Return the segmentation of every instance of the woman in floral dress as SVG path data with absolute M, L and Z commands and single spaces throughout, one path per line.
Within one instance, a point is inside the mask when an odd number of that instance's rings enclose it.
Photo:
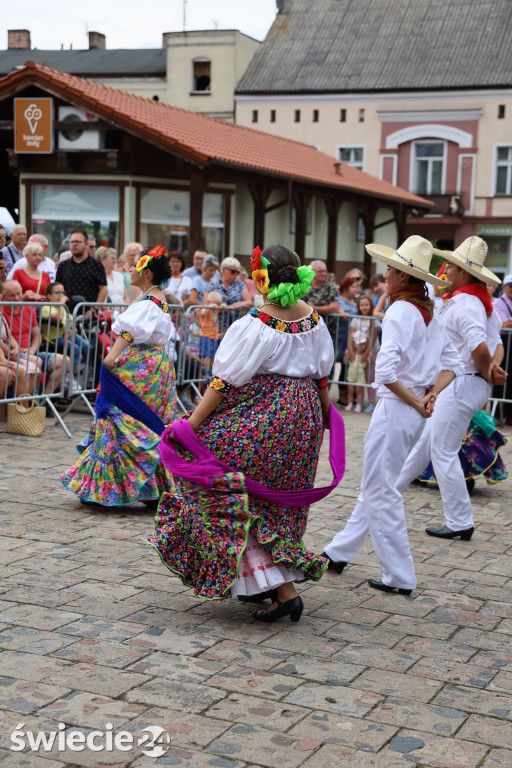
M 289 615 L 292 621 L 299 621 L 303 606 L 293 584 L 294 580 L 320 580 L 328 561 L 307 550 L 302 541 L 307 522 L 308 507 L 285 506 L 246 494 L 244 473 L 270 489 L 291 490 L 313 487 L 323 430 L 323 422 L 330 407 L 326 378 L 334 360 L 334 348 L 327 328 L 315 310 L 299 299 L 306 294 L 314 275 L 310 267 L 301 267 L 299 257 L 282 246 L 271 246 L 262 253 L 258 247 L 253 253 L 252 276 L 266 301 L 260 310 L 253 309 L 229 328 L 218 349 L 213 363 L 213 379 L 199 404 L 187 420 L 205 447 L 233 470 L 217 478 L 210 489 L 173 475 L 171 491 L 163 496 L 156 519 L 156 531 L 147 541 L 157 550 L 165 565 L 200 597 L 214 601 L 235 595 L 255 601 L 273 597 L 272 607 L 253 613 L 258 620 L 271 621 Z M 187 457 L 185 450 L 177 443 L 176 450 Z
M 175 411 L 175 378 L 173 366 L 168 354 L 167 347 L 172 330 L 172 323 L 162 288 L 166 286 L 171 270 L 165 249 L 159 246 L 144 254 L 130 271 L 132 284 L 142 290 L 142 296 L 114 320 L 113 331 L 119 336 L 103 363 L 130 391 L 136 395 L 163 421 L 172 421 Z M 114 405 L 109 408 L 106 416 L 93 420 L 88 437 L 78 446 L 81 457 L 59 478 L 64 487 L 74 492 L 83 503 L 94 503 L 106 506 L 117 506 L 140 500 L 149 505 L 156 504 L 161 494 L 169 489 L 169 476 L 159 460 L 158 445 L 160 437 L 133 417 L 128 415 Z

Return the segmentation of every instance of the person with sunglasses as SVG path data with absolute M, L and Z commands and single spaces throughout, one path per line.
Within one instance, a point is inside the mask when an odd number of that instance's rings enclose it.
M 220 269 L 220 283 L 215 288 L 221 295 L 225 304 L 231 308 L 248 308 L 252 307 L 252 301 L 248 291 L 244 283 L 240 278 L 241 266 L 240 262 L 235 257 L 227 257 L 221 262 Z

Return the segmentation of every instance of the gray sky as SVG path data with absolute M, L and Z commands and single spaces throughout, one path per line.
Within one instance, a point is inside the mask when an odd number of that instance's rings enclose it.
M 118 0 L 52 0 L 46 4 L 38 0 L 25 0 L 21 2 L 6 3 L 2 9 L 2 20 L 5 27 L 4 39 L 0 41 L 0 48 L 7 49 L 7 29 L 29 29 L 31 33 L 31 46 L 40 49 L 69 49 L 70 45 L 75 49 L 88 48 L 87 30 L 106 34 L 108 48 L 156 48 L 162 45 L 162 32 L 183 31 L 183 14 L 184 0 L 141 0 L 135 3 Z M 186 29 L 190 30 L 218 28 L 237 29 L 259 40 L 264 38 L 276 14 L 276 0 L 187 0 L 186 5 Z

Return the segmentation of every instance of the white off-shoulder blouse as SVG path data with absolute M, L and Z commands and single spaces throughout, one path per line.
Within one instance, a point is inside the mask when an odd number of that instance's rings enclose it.
M 265 312 L 252 309 L 248 314 L 231 325 L 221 342 L 215 356 L 212 371 L 213 377 L 221 379 L 233 387 L 240 387 L 256 376 L 276 374 L 297 378 L 323 379 L 329 375 L 334 359 L 334 350 L 331 337 L 322 318 L 313 310 L 305 317 L 296 321 L 285 321 L 272 317 Z
M 145 344 L 157 346 L 166 346 L 170 341 L 173 331 L 173 324 L 166 304 L 151 296 L 147 296 L 131 305 L 121 314 L 115 320 L 112 326 L 112 331 L 133 344 Z

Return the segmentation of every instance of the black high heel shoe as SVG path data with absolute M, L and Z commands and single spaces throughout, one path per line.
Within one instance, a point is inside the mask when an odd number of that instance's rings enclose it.
M 474 531 L 474 527 L 472 527 L 458 531 L 454 531 L 445 525 L 437 528 L 431 527 L 425 529 L 426 533 L 431 536 L 447 539 L 451 539 L 459 537 L 464 541 L 470 541 Z
M 276 601 L 278 593 L 276 588 L 252 595 L 239 595 L 238 600 L 243 602 L 256 603 L 262 602 L 267 599 L 271 599 L 272 602 Z
M 290 616 L 291 622 L 297 622 L 299 621 L 304 608 L 302 599 L 298 595 L 293 598 L 284 602 L 277 600 L 278 607 L 272 610 L 264 609 L 257 610 L 252 612 L 252 616 L 257 620 L 271 623 L 285 616 Z

